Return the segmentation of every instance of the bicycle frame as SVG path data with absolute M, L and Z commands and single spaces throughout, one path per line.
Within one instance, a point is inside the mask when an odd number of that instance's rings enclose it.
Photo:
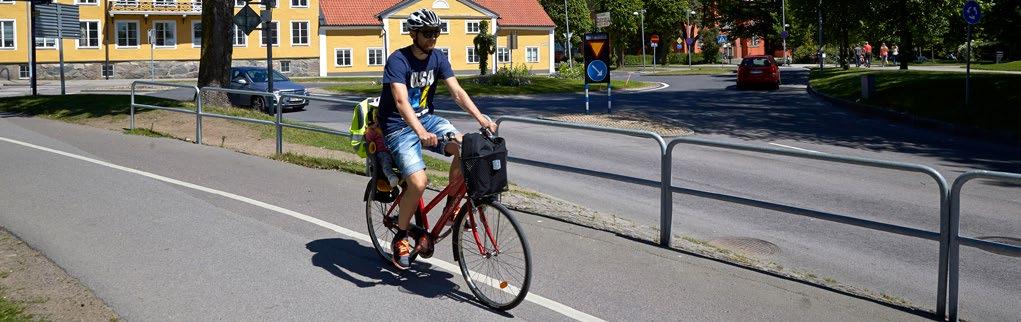
M 464 200 L 467 193 L 466 185 L 463 182 L 456 185 L 449 185 L 445 188 L 427 204 L 420 197 L 418 207 L 415 214 L 416 221 L 424 230 L 429 231 L 430 225 L 428 218 L 428 213 L 447 197 L 450 196 L 454 197 L 452 205 L 460 204 Z M 453 229 L 452 225 L 448 228 L 445 222 L 455 220 L 456 213 L 454 211 L 456 207 L 451 207 L 443 211 L 434 228 L 428 233 L 433 240 L 433 243 L 437 243 L 441 240 L 440 235 L 444 232 L 444 228 Z M 486 217 L 484 214 L 478 214 L 486 235 L 495 252 L 499 254 L 499 247 L 493 235 Z M 477 229 L 472 229 L 475 241 L 480 253 L 487 257 L 490 253 L 487 250 L 481 236 L 479 234 Z M 388 209 L 385 218 L 390 218 L 396 208 L 404 196 L 404 192 L 402 191 Z M 477 225 L 475 216 L 469 216 L 469 227 L 475 228 Z M 473 204 L 469 200 L 468 204 Z

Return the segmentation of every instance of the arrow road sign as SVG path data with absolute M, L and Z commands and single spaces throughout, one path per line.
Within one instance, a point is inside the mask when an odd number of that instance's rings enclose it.
M 592 60 L 589 64 L 586 70 L 589 78 L 595 82 L 602 82 L 605 78 L 608 71 L 607 65 L 601 60 Z
M 258 26 L 261 22 L 262 19 L 260 17 L 250 6 L 246 5 L 234 16 L 234 23 L 247 35 L 254 31 Z
M 981 11 L 978 3 L 972 0 L 970 0 L 965 2 L 963 9 L 963 16 L 965 20 L 969 25 L 973 25 L 978 23 L 981 17 Z

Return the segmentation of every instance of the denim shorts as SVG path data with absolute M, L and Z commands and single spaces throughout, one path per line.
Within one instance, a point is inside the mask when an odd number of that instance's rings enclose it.
M 422 154 L 421 142 L 417 134 L 412 130 L 410 126 L 407 126 L 397 131 L 389 133 L 385 136 L 385 143 L 393 156 L 397 168 L 400 169 L 402 178 L 406 178 L 409 175 L 426 168 Z M 430 114 L 426 114 L 419 118 L 419 120 L 426 131 L 437 135 L 437 138 L 441 138 L 449 132 L 458 133 L 455 127 L 447 120 L 441 117 Z M 449 155 L 439 145 L 428 148 L 428 150 L 445 155 Z

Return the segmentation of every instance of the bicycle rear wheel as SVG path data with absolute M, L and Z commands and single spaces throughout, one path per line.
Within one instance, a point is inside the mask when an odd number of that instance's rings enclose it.
M 391 203 L 376 201 L 376 192 L 372 185 L 375 180 L 370 180 L 368 187 L 366 206 L 366 216 L 369 235 L 375 250 L 382 259 L 387 262 L 392 262 L 392 254 L 391 243 L 397 231 L 397 220 L 399 212 L 399 207 L 395 203 Z M 390 207 L 394 207 L 393 211 L 388 213 Z
M 498 203 L 483 203 L 474 208 L 467 206 L 462 210 L 463 214 L 455 226 L 455 250 L 461 271 L 470 289 L 482 303 L 495 309 L 507 310 L 519 305 L 528 292 L 531 279 L 531 261 L 529 247 L 525 236 L 520 226 L 505 207 Z

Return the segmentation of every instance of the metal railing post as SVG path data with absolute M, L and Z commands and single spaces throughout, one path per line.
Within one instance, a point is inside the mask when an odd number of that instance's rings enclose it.
M 946 315 L 947 297 L 948 270 L 950 261 L 950 253 L 952 238 L 950 223 L 950 208 L 948 195 L 949 193 L 945 179 L 939 178 L 945 180 L 939 183 L 940 195 L 940 223 L 939 260 L 937 291 L 937 304 L 936 311 L 938 317 L 942 318 Z
M 283 144 L 282 139 L 283 135 L 282 116 L 283 102 L 283 98 L 278 95 L 274 94 L 273 96 L 275 99 L 277 104 L 276 105 L 275 121 L 276 125 L 276 154 L 279 155 L 283 154 Z
M 202 144 L 202 124 L 203 102 L 202 96 L 200 90 L 196 85 L 194 88 L 195 92 L 196 112 L 196 137 L 195 144 Z
M 672 159 L 672 149 L 668 146 L 663 152 L 661 158 L 661 208 L 660 231 L 660 245 L 664 247 L 670 247 L 672 236 Z
M 130 120 L 129 129 L 134 131 L 135 127 L 135 92 L 136 82 L 132 82 L 130 89 Z

